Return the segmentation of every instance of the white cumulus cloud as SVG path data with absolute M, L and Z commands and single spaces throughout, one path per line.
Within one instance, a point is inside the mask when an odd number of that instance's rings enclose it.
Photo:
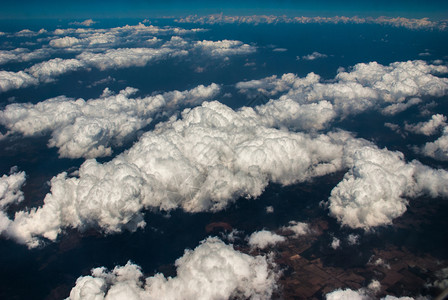
M 248 244 L 253 248 L 266 249 L 264 248 L 270 247 L 282 242 L 286 241 L 286 238 L 270 231 L 264 230 L 260 230 L 262 231 L 258 231 L 251 234 L 248 240 Z
M 140 267 L 129 262 L 124 267 L 117 266 L 111 272 L 103 267 L 93 269 L 91 276 L 78 277 L 75 287 L 71 290 L 69 300 L 94 299 L 168 299 L 172 300 L 181 299 L 270 299 L 272 294 L 276 287 L 276 275 L 272 269 L 272 264 L 266 257 L 262 256 L 253 257 L 234 250 L 232 246 L 225 244 L 217 238 L 209 238 L 203 241 L 195 250 L 186 250 L 183 256 L 176 261 L 177 277 L 167 277 L 159 273 L 145 279 Z

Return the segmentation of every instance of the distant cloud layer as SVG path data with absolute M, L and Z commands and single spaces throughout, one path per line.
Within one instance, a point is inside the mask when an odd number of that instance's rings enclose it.
M 155 299 L 197 299 L 201 300 L 216 299 L 271 299 L 272 294 L 276 287 L 276 275 L 269 260 L 263 256 L 253 257 L 233 249 L 232 245 L 227 245 L 215 237 L 204 240 L 195 250 L 186 250 L 183 256 L 176 261 L 177 276 L 166 278 L 163 274 L 159 273 L 151 277 L 144 278 L 141 268 L 129 261 L 124 267 L 117 266 L 111 272 L 103 267 L 92 269 L 92 275 L 78 278 L 75 285 L 70 293 L 69 300 L 95 299 Z
M 80 53 L 72 58 L 55 58 L 35 64 L 21 71 L 0 71 L 0 92 L 23 88 L 53 81 L 59 76 L 71 72 L 93 68 L 102 70 L 136 67 L 142 67 L 152 62 L 188 55 L 207 55 L 217 58 L 224 58 L 234 55 L 247 55 L 256 51 L 256 47 L 233 40 L 211 41 L 206 40 L 196 41 L 190 38 L 186 39 L 179 36 L 204 31 L 200 29 L 185 29 L 174 27 L 167 27 L 147 26 L 140 23 L 139 25 L 118 27 L 109 29 L 87 29 L 83 28 L 73 29 L 57 29 L 52 32 L 43 31 L 35 32 L 28 30 L 9 35 L 12 37 L 45 35 L 49 42 L 41 48 L 33 51 L 23 48 L 0 51 L 0 64 L 38 60 L 64 53 Z M 156 36 L 172 36 L 169 40 L 159 40 Z M 146 45 L 140 42 L 147 39 Z
M 368 18 L 339 16 L 331 17 L 291 17 L 270 15 L 234 16 L 226 16 L 222 14 L 215 14 L 213 15 L 203 16 L 191 15 L 184 18 L 178 18 L 175 22 L 182 23 L 215 24 L 231 24 L 235 23 L 262 24 L 291 23 L 300 24 L 321 23 L 340 24 L 338 23 L 361 24 L 377 24 L 398 27 L 404 27 L 410 29 L 431 29 L 444 30 L 448 27 L 446 21 L 431 21 L 427 18 L 415 19 L 411 19 L 400 17 L 394 17 L 396 18 L 382 16 L 377 18 L 367 17 Z

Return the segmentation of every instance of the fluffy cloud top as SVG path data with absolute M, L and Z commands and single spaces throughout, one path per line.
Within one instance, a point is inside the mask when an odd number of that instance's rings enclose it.
M 272 246 L 278 243 L 280 243 L 286 241 L 286 238 L 277 234 L 271 232 L 266 230 L 261 230 L 263 231 L 258 231 L 251 234 L 248 240 L 248 244 L 253 248 L 266 249 L 268 246 Z
M 262 256 L 253 257 L 234 250 L 232 246 L 225 244 L 217 238 L 208 238 L 194 250 L 187 250 L 182 257 L 177 260 L 175 264 L 177 268 L 177 276 L 165 278 L 163 274 L 158 274 L 144 279 L 140 267 L 129 262 L 124 267 L 116 267 L 110 272 L 103 267 L 92 270 L 92 275 L 78 278 L 75 286 L 71 291 L 69 300 L 93 299 L 168 299 L 172 300 L 181 299 L 270 299 L 273 291 L 276 287 L 276 277 L 270 266 L 269 260 Z
M 12 104 L 7 106 L 4 111 L 0 111 L 0 123 L 7 127 L 10 131 L 20 133 L 27 136 L 50 132 L 52 137 L 49 142 L 49 146 L 59 148 L 60 157 L 68 157 L 73 158 L 84 157 L 88 158 L 111 155 L 113 146 L 118 146 L 131 137 L 140 129 L 149 124 L 162 109 L 167 113 L 180 107 L 194 106 L 217 95 L 221 88 L 214 83 L 208 86 L 199 86 L 191 90 L 181 92 L 175 91 L 143 98 L 130 98 L 137 90 L 129 87 L 116 95 L 106 95 L 98 99 L 91 99 L 86 101 L 82 99 L 69 99 L 65 97 L 58 97 L 35 104 Z
M 144 134 L 132 148 L 105 164 L 99 164 L 93 160 L 86 161 L 81 167 L 77 177 L 69 177 L 64 172 L 51 180 L 51 192 L 46 196 L 44 205 L 29 212 L 17 212 L 14 221 L 4 234 L 32 247 L 39 244 L 39 235 L 54 241 L 64 228 L 71 227 L 82 229 L 92 227 L 100 228 L 106 233 L 120 232 L 125 229 L 132 230 L 145 225 L 142 219 L 143 210 L 153 208 L 167 210 L 179 207 L 190 212 L 219 211 L 240 196 L 258 197 L 270 180 L 284 185 L 303 181 L 342 169 L 342 158 L 345 146 L 356 144 L 349 135 L 343 132 L 312 136 L 302 133 L 294 133 L 267 127 L 263 124 L 263 119 L 249 107 L 236 112 L 217 102 L 210 102 L 191 110 L 184 111 L 181 120 L 172 120 L 161 125 L 154 131 Z
M 258 80 L 238 83 L 236 87 L 243 93 L 250 95 L 261 93 L 271 97 L 282 95 L 279 99 L 290 99 L 301 104 L 317 103 L 326 100 L 331 103 L 336 114 L 343 117 L 352 114 L 357 114 L 369 109 L 379 109 L 383 114 L 392 115 L 402 111 L 413 105 L 418 104 L 421 100 L 414 97 L 433 96 L 439 97 L 448 94 L 448 78 L 435 76 L 439 74 L 448 73 L 448 68 L 444 66 L 430 65 L 423 61 L 395 62 L 386 67 L 375 62 L 356 64 L 350 72 L 340 71 L 331 82 L 322 82 L 319 76 L 313 73 L 308 74 L 304 79 L 292 74 L 285 74 L 280 78 L 273 76 Z
M 146 209 L 168 210 L 180 208 L 188 212 L 213 211 L 222 210 L 239 197 L 258 197 L 270 181 L 285 185 L 301 182 L 346 168 L 350 169 L 344 179 L 332 192 L 329 202 L 330 214 L 338 219 L 343 225 L 367 229 L 376 226 L 390 224 L 393 219 L 404 213 L 407 202 L 404 197 L 411 197 L 426 193 L 433 197 L 447 196 L 448 192 L 445 184 L 448 175 L 447 171 L 430 169 L 416 162 L 406 163 L 402 154 L 378 148 L 364 140 L 356 139 L 342 131 L 325 134 L 309 134 L 273 128 L 258 111 L 248 107 L 235 111 L 218 102 L 207 102 L 196 108 L 185 110 L 179 120 L 173 119 L 157 126 L 156 130 L 145 133 L 133 147 L 106 163 L 100 164 L 93 160 L 87 160 L 74 178 L 63 172 L 51 180 L 51 192 L 45 197 L 43 206 L 28 211 L 17 212 L 14 219 L 3 234 L 31 247 L 39 245 L 41 236 L 53 241 L 67 227 L 82 229 L 95 227 L 107 234 L 144 227 L 143 214 Z

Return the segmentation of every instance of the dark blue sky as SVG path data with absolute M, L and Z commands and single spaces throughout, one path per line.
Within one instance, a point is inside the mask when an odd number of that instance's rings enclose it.
M 448 19 L 448 1 L 387 0 L 367 1 L 361 1 L 345 0 L 341 1 L 321 0 L 308 1 L 300 0 L 283 0 L 269 1 L 265 0 L 257 1 L 252 0 L 240 1 L 216 1 L 194 0 L 190 1 L 170 0 L 111 0 L 89 1 L 85 0 L 71 1 L 63 1 L 47 0 L 43 1 L 25 0 L 3 2 L 0 17 L 4 19 L 27 18 L 99 18 L 177 16 L 184 16 L 190 14 L 203 14 L 220 13 L 236 15 L 251 14 L 279 14 L 313 16 L 355 15 L 364 16 L 381 16 L 428 17 L 434 19 Z

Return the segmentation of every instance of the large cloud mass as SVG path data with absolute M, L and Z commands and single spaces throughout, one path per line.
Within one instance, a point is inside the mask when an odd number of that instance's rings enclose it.
M 270 266 L 269 261 L 263 256 L 252 257 L 234 250 L 232 246 L 225 244 L 217 238 L 208 238 L 194 250 L 187 250 L 182 257 L 177 260 L 175 264 L 177 268 L 177 277 L 166 277 L 159 273 L 151 277 L 144 278 L 141 269 L 136 265 L 129 262 L 124 267 L 115 267 L 113 271 L 109 272 L 104 268 L 97 268 L 92 270 L 92 275 L 78 278 L 75 286 L 71 291 L 69 300 L 93 299 L 168 299 L 172 300 L 179 299 L 270 299 L 276 284 L 276 277 Z
M 26 212 L 17 212 L 13 225 L 7 231 L 8 235 L 32 246 L 38 245 L 35 236 L 43 236 L 53 241 L 64 227 L 84 228 L 94 226 L 108 233 L 118 232 L 124 229 L 134 230 L 143 224 L 141 210 L 151 208 L 167 210 L 179 207 L 190 212 L 221 210 L 238 197 L 245 196 L 256 197 L 260 195 L 269 181 L 289 184 L 330 173 L 341 168 L 344 146 L 351 137 L 345 133 L 311 136 L 300 133 L 293 133 L 264 126 L 262 119 L 250 107 L 237 112 L 217 102 L 210 102 L 191 110 L 184 111 L 182 120 L 173 120 L 161 125 L 154 131 L 146 133 L 131 149 L 105 164 L 99 164 L 93 160 L 86 161 L 80 168 L 78 177 L 69 177 L 64 173 L 52 178 L 51 193 L 46 196 L 43 207 Z
M 7 106 L 4 111 L 0 111 L 0 123 L 7 127 L 11 132 L 18 132 L 27 136 L 50 132 L 52 136 L 49 142 L 49 146 L 59 148 L 59 156 L 72 158 L 85 157 L 89 158 L 110 155 L 112 151 L 111 146 L 120 145 L 139 130 L 150 123 L 155 115 L 164 109 L 166 113 L 180 107 L 194 106 L 215 96 L 221 90 L 215 83 L 208 86 L 199 86 L 191 90 L 181 92 L 175 91 L 143 98 L 131 98 L 132 94 L 137 93 L 136 89 L 128 88 L 115 95 L 106 94 L 98 99 L 91 99 L 86 101 L 82 99 L 69 99 L 65 97 L 58 97 L 35 104 L 12 104 Z
M 51 192 L 45 197 L 43 206 L 27 212 L 17 212 L 13 222 L 3 233 L 31 247 L 38 245 L 40 236 L 54 241 L 64 228 L 71 227 L 82 229 L 92 227 L 101 229 L 105 233 L 119 232 L 125 229 L 134 230 L 145 225 L 143 218 L 143 211 L 150 208 L 166 210 L 181 208 L 187 212 L 216 211 L 222 210 L 239 197 L 258 197 L 270 181 L 285 185 L 301 182 L 349 167 L 347 175 L 332 193 L 329 204 L 331 214 L 345 225 L 368 229 L 373 226 L 389 224 L 392 219 L 404 213 L 406 206 L 405 196 L 413 196 L 425 192 L 435 197 L 447 195 L 447 189 L 442 183 L 448 176 L 446 171 L 427 168 L 417 163 L 406 164 L 401 154 L 378 149 L 369 142 L 355 138 L 344 132 L 313 135 L 272 128 L 256 110 L 246 107 L 237 112 L 218 102 L 207 102 L 196 108 L 185 110 L 179 120 L 173 119 L 157 126 L 156 130 L 145 133 L 133 147 L 109 162 L 102 164 L 90 159 L 82 165 L 76 177 L 69 177 L 65 172 L 51 179 Z

